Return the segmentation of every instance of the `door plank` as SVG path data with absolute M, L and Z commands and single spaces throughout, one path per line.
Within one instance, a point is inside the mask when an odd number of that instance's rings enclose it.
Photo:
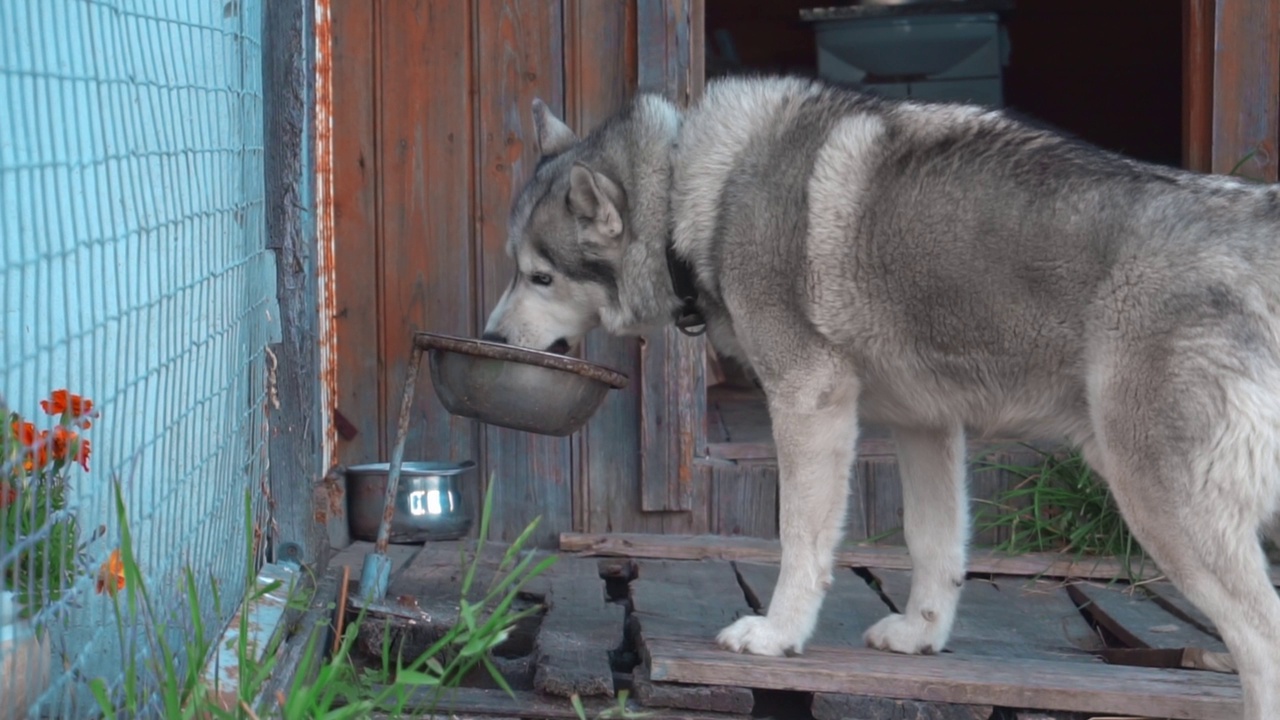
M 558 116 L 563 114 L 564 96 L 562 3 L 558 2 L 520 2 L 516 0 L 487 0 L 476 5 L 476 200 L 475 231 L 477 239 L 480 308 L 471 330 L 478 333 L 513 275 L 514 263 L 506 256 L 507 222 L 513 197 L 531 176 L 538 158 L 531 111 L 533 98 L 541 98 Z M 572 528 L 572 446 L 570 438 L 550 437 L 484 425 L 484 478 L 496 484 L 490 537 L 497 540 L 514 540 L 537 515 L 542 520 L 531 541 L 540 546 L 553 546 L 559 532 Z M 447 176 L 441 176 L 441 186 L 448 186 Z
M 382 449 L 388 456 L 397 425 L 413 334 L 419 330 L 470 336 L 475 323 L 472 228 L 473 140 L 471 0 L 404 0 L 378 3 L 378 164 L 381 180 L 378 251 L 382 369 L 381 407 L 374 420 L 382 426 Z M 415 397 L 405 459 L 459 461 L 479 458 L 477 423 L 450 415 L 435 397 L 424 362 Z M 473 483 L 466 501 L 478 508 L 480 483 Z M 359 392 L 373 392 L 373 387 L 361 387 Z
M 1216 173 L 1228 173 L 1250 153 L 1252 157 L 1244 162 L 1240 170 L 1242 175 L 1267 182 L 1277 182 L 1277 143 L 1280 138 L 1280 0 L 1219 0 L 1216 4 L 1213 91 L 1213 145 L 1212 170 Z
M 334 202 L 336 267 L 337 316 L 333 320 L 337 339 L 337 391 L 335 411 L 353 425 L 345 432 L 340 422 L 336 461 L 348 465 L 385 459 L 380 420 L 385 416 L 381 393 L 376 390 L 380 384 L 379 297 L 380 280 L 377 199 L 379 166 L 375 140 L 377 59 L 375 10 L 381 6 L 378 2 L 340 3 L 332 5 Z

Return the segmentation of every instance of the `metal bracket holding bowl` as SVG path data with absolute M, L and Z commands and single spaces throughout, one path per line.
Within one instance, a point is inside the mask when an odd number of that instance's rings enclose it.
M 419 332 L 415 339 L 430 351 L 430 370 L 435 393 L 446 410 L 454 415 L 475 419 L 490 425 L 550 436 L 568 436 L 583 426 L 597 410 L 610 390 L 624 388 L 628 382 L 627 376 L 612 369 L 572 357 L 480 340 Z
M 488 424 L 545 435 L 566 436 L 578 430 L 595 413 L 609 390 L 627 386 L 629 377 L 609 368 L 576 358 L 475 339 L 423 332 L 414 333 L 396 433 L 385 489 L 383 510 L 374 550 L 366 556 L 360 579 L 359 596 L 365 603 L 384 599 L 389 583 L 392 564 L 387 554 L 417 378 L 424 352 L 430 352 L 433 387 L 444 408 L 452 414 L 472 418 Z

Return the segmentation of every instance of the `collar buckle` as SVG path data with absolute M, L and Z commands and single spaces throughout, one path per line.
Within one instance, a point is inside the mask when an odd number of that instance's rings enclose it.
M 673 242 L 668 241 L 666 248 L 666 256 L 669 274 L 675 293 L 682 303 L 673 315 L 674 324 L 681 333 L 691 337 L 699 336 L 706 332 L 706 320 L 697 305 L 698 291 L 692 266 L 686 261 L 675 254 Z

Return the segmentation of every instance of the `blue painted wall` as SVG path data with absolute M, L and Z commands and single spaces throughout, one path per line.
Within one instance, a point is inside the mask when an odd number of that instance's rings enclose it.
M 197 570 L 208 626 L 228 618 L 243 581 L 243 490 L 258 489 L 266 474 L 264 405 L 269 402 L 265 349 L 274 331 L 275 272 L 264 236 L 261 0 L 3 0 L 0 4 L 0 397 L 23 415 L 40 416 L 38 402 L 50 389 L 67 387 L 94 399 L 102 415 L 87 435 L 94 445 L 89 474 L 73 471 L 74 505 L 85 528 L 106 524 L 108 536 L 86 548 L 93 569 L 118 542 L 108 481 L 117 475 L 124 483 L 140 560 L 161 607 L 180 610 L 176 575 L 184 565 Z M 79 677 L 118 677 L 122 654 L 109 604 L 93 592 L 93 577 L 85 575 L 63 623 L 55 627 L 55 666 L 70 665 L 48 696 L 65 717 L 82 717 L 87 697 Z M 218 581 L 225 606 L 215 613 L 210 583 Z

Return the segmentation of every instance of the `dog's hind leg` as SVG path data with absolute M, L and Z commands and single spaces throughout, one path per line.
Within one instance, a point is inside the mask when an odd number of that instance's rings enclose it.
M 1121 513 L 1139 542 L 1176 586 L 1214 622 L 1230 652 L 1244 691 L 1245 720 L 1280 719 L 1280 597 L 1270 581 L 1258 534 L 1280 501 L 1280 402 L 1274 384 L 1217 375 L 1167 382 L 1156 379 L 1110 382 L 1100 390 L 1095 416 L 1098 442 L 1086 450 L 1096 468 L 1102 468 Z
M 857 438 L 857 382 L 851 378 L 827 378 L 825 383 L 809 375 L 796 391 L 775 388 L 769 395 L 769 408 L 778 455 L 779 476 L 781 563 L 779 575 L 766 616 L 745 616 L 721 631 L 717 639 L 721 646 L 734 651 L 777 656 L 792 651 L 800 653 L 814 630 L 827 588 L 831 584 L 835 547 L 843 536 L 848 494 L 848 479 L 853 463 Z
M 950 634 L 965 577 L 969 519 L 965 481 L 965 450 L 963 429 L 937 431 L 895 430 L 903 493 L 904 534 L 912 562 L 912 583 L 905 612 L 884 617 L 864 633 L 864 640 L 870 647 L 908 654 L 931 654 L 942 650 Z

